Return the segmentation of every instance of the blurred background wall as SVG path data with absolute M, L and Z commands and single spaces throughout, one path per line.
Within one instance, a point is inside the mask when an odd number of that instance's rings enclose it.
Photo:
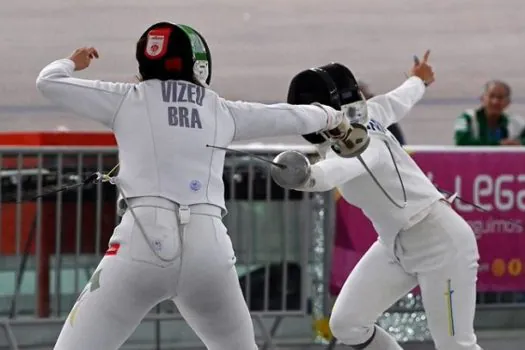
M 74 117 L 50 107 L 35 91 L 34 82 L 39 70 L 52 60 L 64 57 L 77 47 L 91 44 L 100 50 L 101 59 L 79 76 L 107 80 L 131 80 L 135 74 L 134 47 L 136 40 L 151 23 L 162 20 L 191 24 L 203 34 L 211 47 L 213 58 L 213 88 L 226 98 L 267 102 L 284 101 L 290 78 L 302 69 L 335 61 L 344 63 L 377 94 L 388 91 L 402 82 L 415 54 L 422 55 L 426 48 L 432 49 L 431 61 L 435 68 L 437 80 L 421 102 L 401 124 L 408 143 L 419 144 L 447 145 L 453 143 L 453 120 L 463 109 L 477 107 L 484 82 L 495 77 L 507 81 L 515 91 L 511 111 L 525 114 L 525 50 L 523 46 L 525 34 L 525 2 L 518 0 L 495 1 L 491 0 L 390 1 L 372 0 L 270 0 L 260 1 L 234 0 L 194 1 L 148 0 L 78 1 L 66 0 L 16 1 L 0 1 L 0 50 L 2 54 L 0 68 L 0 130 L 52 130 L 61 125 L 73 130 L 99 130 L 100 126 Z M 303 142 L 291 137 L 287 142 Z

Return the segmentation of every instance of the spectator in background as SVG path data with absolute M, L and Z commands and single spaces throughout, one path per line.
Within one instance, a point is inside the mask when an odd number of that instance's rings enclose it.
M 401 145 L 405 145 L 406 143 L 402 132 L 400 127 L 398 123 L 393 123 L 387 128 L 391 132 Z M 367 100 L 375 96 L 370 90 L 368 86 L 365 82 L 361 81 L 358 81 L 358 85 L 363 94 Z
M 511 102 L 511 88 L 507 83 L 497 80 L 491 80 L 485 84 L 484 90 L 481 100 L 482 105 L 477 109 L 469 109 L 459 116 L 455 124 L 455 144 L 461 146 L 488 146 L 503 145 L 507 146 L 512 145 L 525 145 L 525 121 L 523 118 L 505 113 L 504 112 Z

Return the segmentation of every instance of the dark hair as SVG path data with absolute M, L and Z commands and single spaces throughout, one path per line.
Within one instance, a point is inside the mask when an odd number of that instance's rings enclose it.
M 487 82 L 486 82 L 484 86 L 484 93 L 488 92 L 488 91 L 491 87 L 496 86 L 498 85 L 503 87 L 506 91 L 507 95 L 507 97 L 511 98 L 511 89 L 510 85 L 503 81 L 499 80 L 491 80 Z

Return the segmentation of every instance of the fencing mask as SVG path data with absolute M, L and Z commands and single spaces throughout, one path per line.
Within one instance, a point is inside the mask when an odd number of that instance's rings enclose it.
M 291 104 L 310 104 L 315 102 L 330 106 L 337 110 L 341 110 L 348 119 L 352 128 L 345 136 L 343 143 L 332 142 L 321 132 L 302 135 L 304 139 L 318 148 L 319 152 L 323 158 L 329 146 L 336 153 L 348 157 L 354 157 L 360 155 L 368 146 L 370 141 L 367 128 L 368 118 L 366 100 L 360 90 L 353 74 L 346 66 L 338 63 L 331 63 L 320 67 L 305 70 L 297 74 L 291 81 L 288 92 L 287 102 Z
M 190 26 L 165 22 L 159 22 L 149 27 L 142 35 L 138 41 L 136 47 L 136 59 L 139 65 L 139 70 L 142 80 L 154 79 L 167 80 L 186 80 L 205 87 L 208 87 L 211 81 L 212 66 L 210 50 L 204 37 L 198 32 Z

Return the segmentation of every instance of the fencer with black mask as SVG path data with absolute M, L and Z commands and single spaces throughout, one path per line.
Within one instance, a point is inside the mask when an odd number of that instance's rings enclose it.
M 221 219 L 226 213 L 223 178 L 225 151 L 205 146 L 212 145 L 227 147 L 231 142 L 272 136 L 295 135 L 322 131 L 329 139 L 332 133 L 340 140 L 349 124 L 340 111 L 319 104 L 293 105 L 283 103 L 271 105 L 226 100 L 209 88 L 212 70 L 210 50 L 202 35 L 189 26 L 162 22 L 150 26 L 136 43 L 136 55 L 141 81 L 137 83 L 118 83 L 74 78 L 73 73 L 87 68 L 98 53 L 95 48 L 79 48 L 70 57 L 52 62 L 41 71 L 37 79 L 37 90 L 54 104 L 104 125 L 114 133 L 118 144 L 120 171 L 113 181 L 119 191 L 119 205 L 124 213 L 109 242 L 109 249 L 70 312 L 54 348 L 58 350 L 116 350 L 125 342 L 148 312 L 159 302 L 170 299 L 209 350 L 241 350 L 256 349 L 252 321 L 240 287 L 235 267 L 236 258 L 231 241 Z
M 352 126 L 365 126 L 368 132 L 352 139 L 356 147 L 341 151 L 338 144 L 327 140 L 318 133 L 304 135 L 305 139 L 316 146 L 322 159 L 312 166 L 304 155 L 291 151 L 279 154 L 273 161 L 287 168 L 272 167 L 272 177 L 283 187 L 303 191 L 327 191 L 336 188 L 347 202 L 361 209 L 371 222 L 378 234 L 378 239 L 365 254 L 348 277 L 334 304 L 330 319 L 330 330 L 339 341 L 356 349 L 377 350 L 393 350 L 402 349 L 392 336 L 375 324 L 379 316 L 395 302 L 419 284 L 431 334 L 437 350 L 480 350 L 473 326 L 475 312 L 477 272 L 479 255 L 474 232 L 465 220 L 455 212 L 447 201 L 388 130 L 388 126 L 401 120 L 424 95 L 426 87 L 434 81 L 434 74 L 427 62 L 429 55 L 428 51 L 420 62 L 415 62 L 406 81 L 394 90 L 365 101 L 350 70 L 339 64 L 333 64 L 299 73 L 290 84 L 288 103 L 301 103 L 322 102 L 345 112 Z M 350 158 L 338 157 L 345 152 Z

